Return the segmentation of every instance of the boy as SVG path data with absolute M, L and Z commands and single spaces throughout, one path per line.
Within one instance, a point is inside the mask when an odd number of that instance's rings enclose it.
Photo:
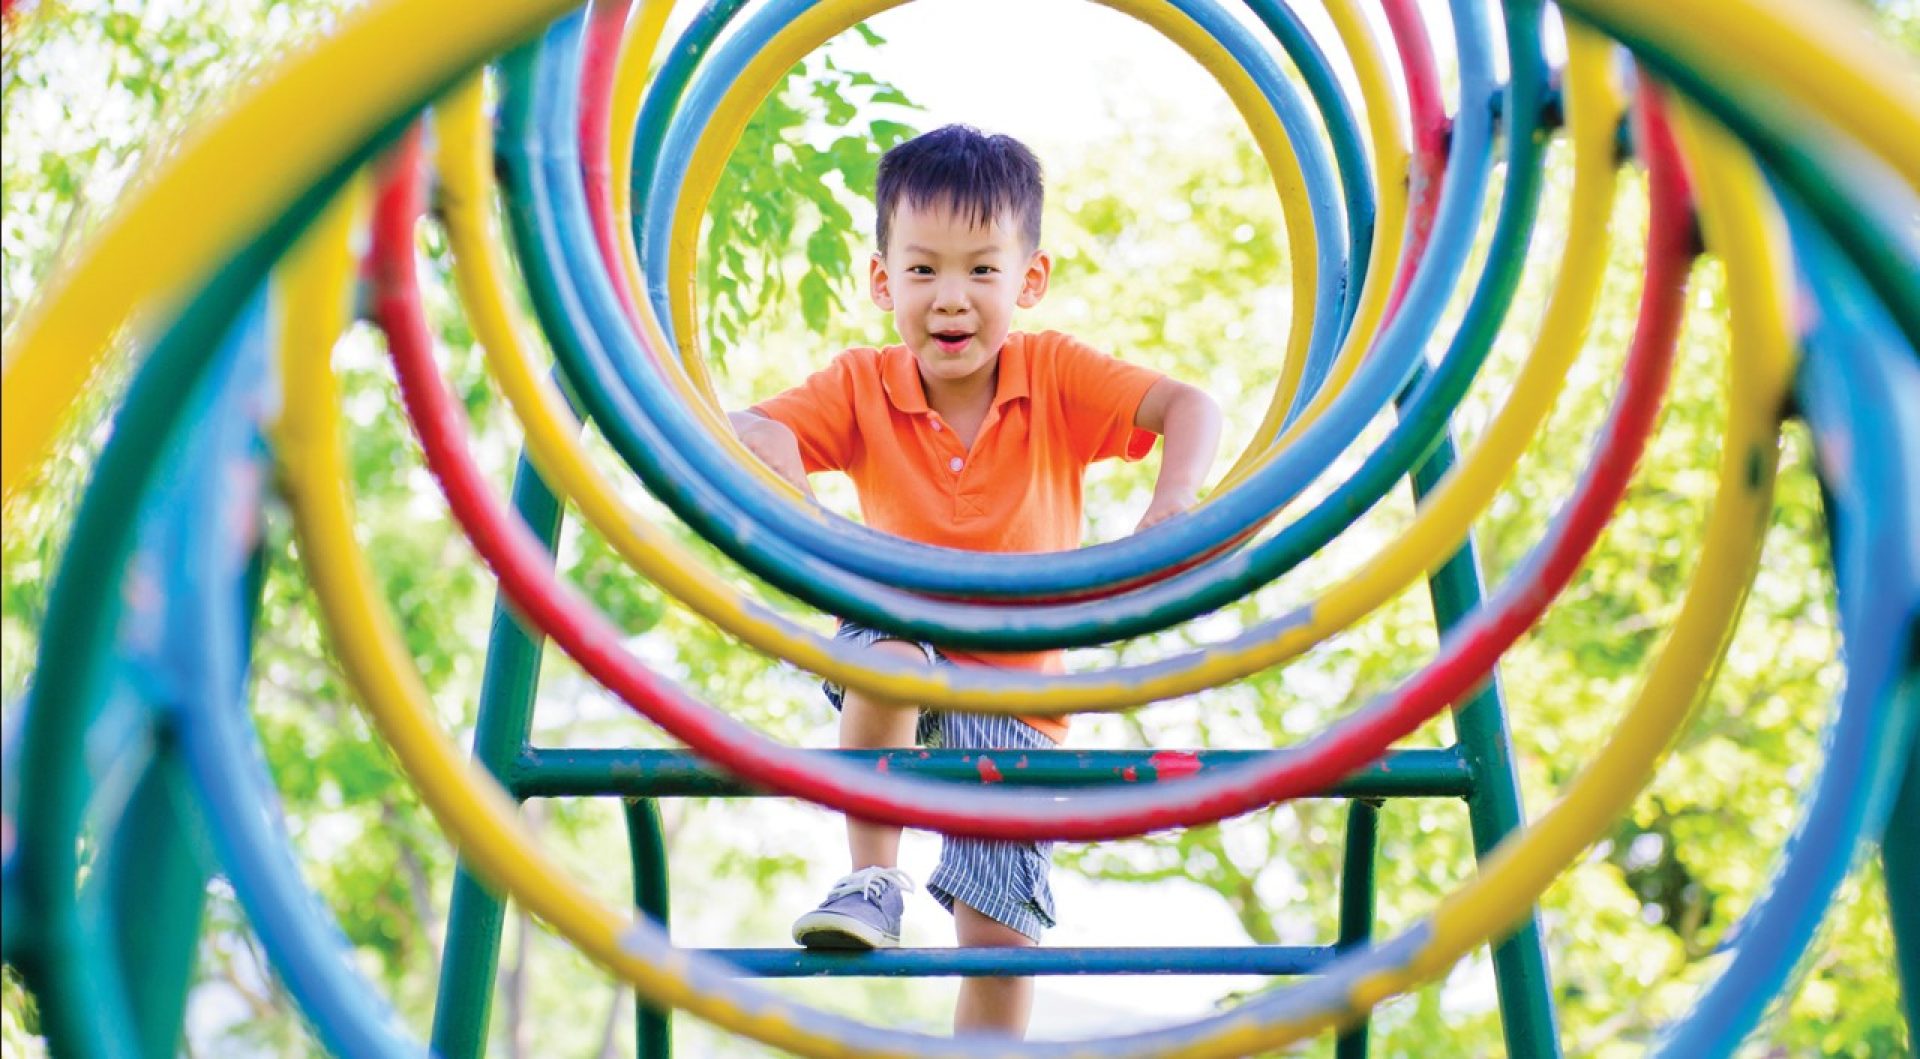
M 880 162 L 877 192 L 877 250 L 870 264 L 870 295 L 892 317 L 902 345 L 848 350 L 796 388 L 729 418 L 745 446 L 805 493 L 808 473 L 839 469 L 851 475 L 868 525 L 928 544 L 984 551 L 1064 551 L 1080 544 L 1083 471 L 1096 459 L 1144 457 L 1159 433 L 1167 439 L 1154 494 L 1136 532 L 1190 508 L 1215 455 L 1220 429 L 1219 407 L 1203 391 L 1100 354 L 1064 335 L 1009 332 L 1013 310 L 1037 305 L 1047 289 L 1052 259 L 1038 247 L 1043 186 L 1038 162 L 1023 144 L 962 126 L 946 126 L 895 147 Z M 953 914 L 961 946 L 1029 946 L 1054 922 L 1047 847 L 948 837 L 927 890 Z M 836 883 L 825 902 L 795 923 L 795 940 L 814 948 L 861 949 L 898 946 L 904 892 L 914 885 L 896 866 L 900 829 L 847 819 L 853 873 Z M 955 748 L 1049 748 L 1066 734 L 1061 719 L 919 712 L 828 686 L 828 698 L 841 710 L 840 743 L 844 748 L 883 748 L 921 743 Z M 1024 1035 L 1033 998 L 1030 978 L 963 978 L 955 1018 L 956 1031 Z M 982 664 L 1062 672 L 1062 651 L 988 655 L 902 641 L 865 627 L 844 623 L 837 636 L 882 652 L 931 664 Z

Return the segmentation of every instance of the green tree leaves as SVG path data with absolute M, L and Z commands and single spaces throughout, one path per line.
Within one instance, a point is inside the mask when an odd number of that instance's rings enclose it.
M 912 125 L 878 116 L 913 106 L 902 92 L 866 73 L 847 69 L 835 57 L 843 41 L 792 68 L 756 113 L 728 163 L 708 211 L 700 270 L 705 345 L 710 359 L 725 369 L 729 351 L 743 340 L 788 330 L 768 313 L 794 288 L 804 332 L 824 334 L 865 270 L 855 267 L 856 251 L 867 232 L 856 216 L 869 217 L 878 162 L 884 151 L 914 134 Z M 885 41 L 862 24 L 859 35 L 871 48 Z

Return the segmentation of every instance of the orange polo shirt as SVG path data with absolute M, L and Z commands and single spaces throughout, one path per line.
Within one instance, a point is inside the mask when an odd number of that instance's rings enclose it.
M 789 427 L 797 437 L 806 472 L 844 471 L 853 482 L 868 526 L 925 544 L 985 552 L 1043 552 L 1076 549 L 1081 543 L 1084 469 L 1094 461 L 1117 457 L 1136 461 L 1151 451 L 1157 435 L 1133 426 L 1135 412 L 1161 373 L 1109 357 L 1064 334 L 1012 332 L 1001 349 L 994 402 L 969 451 L 928 405 L 916 360 L 905 346 L 848 349 L 800 385 L 754 407 L 756 411 Z M 1064 671 L 1064 652 L 991 653 L 941 649 L 955 662 L 1058 673 Z M 1068 730 L 1064 718 L 1022 718 L 1058 742 Z

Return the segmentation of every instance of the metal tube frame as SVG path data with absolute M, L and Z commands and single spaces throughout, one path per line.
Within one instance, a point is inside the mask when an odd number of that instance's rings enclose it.
M 1473 776 L 1473 789 L 1466 799 L 1476 858 L 1484 858 L 1511 833 L 1521 829 L 1525 821 L 1497 666 L 1492 679 L 1466 702 L 1453 708 L 1457 745 L 1465 755 Z M 1558 1057 L 1562 1054 L 1554 1016 L 1545 949 L 1536 908 L 1520 928 L 1494 948 L 1493 964 L 1507 1050 L 1510 1057 Z M 1461 549 L 1428 579 L 1435 619 L 1442 635 L 1476 609 L 1482 597 L 1482 581 L 1471 535 Z M 1443 479 L 1455 460 L 1450 429 L 1430 456 L 1416 468 L 1412 481 L 1416 501 Z
M 461 863 L 456 867 L 431 1036 L 433 1054 L 449 1059 L 484 1055 L 502 935 L 504 903 Z M 475 759 L 496 777 L 503 777 L 529 741 L 544 637 L 528 631 L 506 605 L 503 593 L 495 605 L 475 732 Z M 513 506 L 528 528 L 551 548 L 558 537 L 563 513 L 559 502 L 523 454 L 516 470 L 513 488 Z
M 1009 958 L 1021 957 L 1021 974 L 1249 973 L 1276 975 L 1309 974 L 1371 935 L 1379 802 L 1386 797 L 1461 797 L 1467 803 L 1477 857 L 1484 855 L 1523 821 L 1503 703 L 1496 680 L 1454 712 L 1458 743 L 1451 747 L 1398 750 L 1323 795 L 1352 798 L 1342 870 L 1339 940 L 1332 946 L 1267 946 L 1234 948 L 1038 950 L 1011 954 L 945 949 L 826 955 L 791 949 L 717 949 L 748 973 L 765 977 L 1007 974 Z M 760 793 L 682 751 L 556 749 L 531 746 L 530 733 L 543 639 L 529 635 L 502 602 L 498 604 L 490 643 L 475 737 L 475 757 L 517 797 L 615 796 L 624 798 L 638 910 L 666 925 L 670 906 L 666 849 L 656 798 L 666 796 L 756 796 Z M 484 1050 L 499 952 L 504 905 L 462 866 L 456 874 L 433 1030 L 434 1052 L 447 1057 L 478 1057 Z M 1495 949 L 1494 965 L 1508 1051 L 1512 1056 L 1560 1056 L 1537 917 Z M 1157 781 L 1165 751 L 1060 751 L 1030 754 L 998 771 L 1005 783 L 1038 788 Z M 1443 633 L 1477 605 L 1482 591 L 1471 541 L 1430 579 L 1436 622 Z M 827 751 L 872 759 L 875 768 L 979 782 L 977 751 Z M 550 546 L 557 540 L 564 511 L 523 455 L 516 475 L 512 500 L 525 525 Z M 671 1015 L 636 1000 L 636 1046 L 640 1059 L 663 1059 L 671 1054 Z M 1412 476 L 1416 499 L 1442 478 L 1454 459 L 1451 438 L 1446 438 Z M 1207 750 L 1180 754 L 1179 774 L 1226 765 L 1264 751 Z M 1369 1032 L 1365 1020 L 1336 1042 L 1338 1059 L 1366 1056 Z

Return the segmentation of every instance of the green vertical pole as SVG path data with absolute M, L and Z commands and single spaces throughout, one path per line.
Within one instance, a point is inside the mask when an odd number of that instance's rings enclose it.
M 192 976 L 210 868 L 210 850 L 204 825 L 193 799 L 185 761 L 169 739 L 162 721 L 156 754 L 138 781 L 96 878 L 105 888 L 104 899 L 111 909 L 117 957 L 124 972 L 135 1037 L 145 1055 L 173 1055 L 180 1041 L 187 995 Z
M 1338 949 L 1344 951 L 1363 946 L 1371 939 L 1375 910 L 1375 857 L 1381 801 L 1371 799 L 1356 799 L 1351 802 L 1347 819 L 1340 899 Z M 1364 1059 L 1368 1052 L 1369 1016 L 1363 1016 L 1357 1025 L 1336 1040 L 1336 1059 Z
M 446 1059 L 481 1056 L 484 1052 L 498 963 L 504 913 L 504 902 L 466 868 L 464 861 L 456 868 L 432 1030 L 433 1053 Z M 476 725 L 474 756 L 496 778 L 503 777 L 528 743 L 544 638 L 528 630 L 508 608 L 503 595 L 496 600 Z M 559 533 L 563 511 L 558 501 L 523 454 L 517 467 L 513 489 L 513 507 L 530 530 L 551 548 Z
M 631 847 L 636 907 L 640 913 L 654 919 L 664 930 L 669 924 L 669 886 L 666 848 L 656 799 L 648 798 L 623 800 L 625 816 Z M 667 1059 L 671 1054 L 671 1010 L 655 1007 L 636 994 L 636 1059 Z
M 114 923 L 116 953 L 124 969 L 136 1037 L 145 1055 L 170 1055 L 178 1051 L 204 913 L 206 889 L 215 857 L 185 759 L 177 749 L 166 712 L 159 711 L 155 727 L 155 753 L 135 787 L 95 878 L 105 887 Z M 255 625 L 268 567 L 268 550 L 261 546 L 251 553 L 243 588 L 243 628 L 249 637 Z
M 1913 742 L 1902 786 L 1886 826 L 1882 843 L 1883 868 L 1899 976 L 1903 995 L 1910 1045 L 1920 1044 L 1920 886 L 1914 883 L 1920 876 L 1920 737 Z M 1908 709 L 1920 709 L 1920 657 L 1914 658 L 1903 696 Z
M 1493 679 L 1453 711 L 1457 737 L 1473 778 L 1473 789 L 1466 801 L 1476 856 L 1482 858 L 1525 823 L 1497 671 Z M 1545 952 L 1536 909 L 1523 925 L 1494 949 L 1493 960 L 1507 1050 L 1511 1057 L 1561 1056 L 1560 1042 L 1555 1026 Z M 1471 536 L 1461 549 L 1428 579 L 1436 622 L 1443 634 L 1473 611 L 1482 597 L 1481 580 Z M 1416 500 L 1435 488 L 1455 461 L 1450 430 L 1412 477 Z

